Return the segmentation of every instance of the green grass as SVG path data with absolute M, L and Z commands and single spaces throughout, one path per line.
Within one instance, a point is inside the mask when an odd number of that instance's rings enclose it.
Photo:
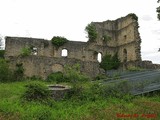
M 155 95 L 151 97 L 146 97 L 142 96 L 136 97 L 130 100 L 126 99 L 121 99 L 109 97 L 106 99 L 96 99 L 95 101 L 83 100 L 82 101 L 73 99 L 60 101 L 52 101 L 52 104 L 49 103 L 31 102 L 22 101 L 21 97 L 24 92 L 26 88 L 24 86 L 29 83 L 38 82 L 45 84 L 49 84 L 47 82 L 39 81 L 23 81 L 23 82 L 1 83 L 0 84 L 0 120 L 118 120 L 117 113 L 130 114 L 130 115 L 137 114 L 140 116 L 135 119 L 143 120 L 150 119 L 143 116 L 143 117 L 140 115 L 144 114 L 148 115 L 151 114 L 155 114 L 158 116 L 154 119 L 160 119 L 160 95 Z M 86 88 L 92 84 L 90 83 L 83 83 Z M 121 120 L 124 119 L 123 117 Z

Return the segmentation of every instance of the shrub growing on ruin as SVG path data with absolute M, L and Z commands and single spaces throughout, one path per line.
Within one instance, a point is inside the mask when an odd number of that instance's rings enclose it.
M 118 69 L 120 65 L 120 60 L 118 58 L 118 54 L 116 52 L 112 58 L 112 60 L 113 64 L 112 62 L 113 69 Z
M 94 41 L 96 40 L 98 34 L 97 33 L 95 26 L 91 24 L 88 24 L 85 29 L 85 30 L 88 34 L 89 41 L 93 42 Z
M 16 68 L 14 72 L 14 78 L 19 81 L 20 80 L 22 80 L 24 76 L 24 71 L 23 64 L 21 63 L 17 63 L 16 66 Z
M 68 40 L 66 38 L 58 36 L 56 36 L 52 38 L 51 41 L 54 46 L 59 47 L 65 44 Z
M 0 59 L 0 82 L 5 82 L 12 81 L 14 79 L 13 76 L 13 75 L 10 69 L 9 70 L 9 66 L 6 60 L 2 59 Z
M 90 78 L 84 74 L 80 71 L 80 64 L 73 64 L 75 65 L 71 66 L 66 65 L 64 69 L 64 78 L 65 80 L 70 82 L 74 84 L 78 83 L 76 82 L 81 82 L 88 81 Z
M 105 70 L 107 70 L 118 69 L 118 68 L 120 65 L 120 60 L 118 58 L 118 54 L 117 53 L 113 56 L 109 55 L 111 54 L 107 54 L 102 58 L 102 62 L 100 63 L 100 67 L 104 69 Z
M 103 41 L 105 42 L 109 42 L 107 41 L 111 40 L 111 37 L 107 35 L 104 35 L 103 37 Z
M 25 47 L 21 49 L 21 54 L 20 55 L 24 57 L 24 56 L 28 56 L 31 55 L 32 50 L 31 49 L 30 47 Z

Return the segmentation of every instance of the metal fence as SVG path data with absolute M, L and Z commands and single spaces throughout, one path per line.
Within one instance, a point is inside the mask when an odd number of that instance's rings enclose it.
M 125 80 L 126 81 L 130 84 L 131 89 L 130 93 L 134 95 L 136 95 L 150 92 L 158 90 L 160 90 L 160 70 L 146 70 L 142 71 L 132 71 L 134 72 L 128 71 L 111 71 L 107 72 L 107 75 L 113 76 L 111 78 L 103 79 L 102 82 L 103 84 L 116 83 L 120 82 Z

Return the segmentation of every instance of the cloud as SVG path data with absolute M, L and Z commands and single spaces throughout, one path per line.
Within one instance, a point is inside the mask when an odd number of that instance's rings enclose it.
M 158 35 L 160 35 L 160 29 L 159 29 L 152 30 L 152 33 Z
M 150 21 L 154 19 L 149 15 L 143 15 L 142 18 L 142 20 L 146 21 Z
M 159 60 L 160 54 L 160 52 L 156 51 L 158 52 L 147 52 L 143 53 L 142 60 L 149 60 L 153 62 L 154 63 L 160 63 L 160 58 Z

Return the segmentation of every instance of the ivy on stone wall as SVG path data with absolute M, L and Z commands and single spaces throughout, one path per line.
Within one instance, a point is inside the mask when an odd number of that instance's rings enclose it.
M 103 35 L 103 41 L 105 42 L 109 42 L 107 41 L 111 40 L 111 37 L 107 35 Z
M 107 70 L 118 69 L 120 65 L 120 60 L 118 58 L 118 54 L 117 53 L 113 56 L 109 55 L 111 54 L 107 54 L 102 58 L 102 62 L 100 63 L 100 67 L 104 69 L 105 70 Z
M 24 72 L 23 63 L 17 63 L 16 66 L 16 68 L 14 72 L 14 76 L 16 79 L 17 80 L 21 80 L 24 76 Z
M 88 34 L 89 41 L 92 42 L 96 40 L 98 34 L 97 33 L 96 29 L 94 25 L 90 23 L 90 24 L 87 25 L 85 29 L 85 30 Z
M 138 18 L 136 14 L 132 13 L 131 13 L 127 15 L 132 17 L 132 19 L 133 19 L 137 21 L 138 21 Z
M 58 48 L 59 47 L 65 44 L 68 40 L 66 38 L 58 36 L 56 36 L 51 39 L 52 44 Z
M 31 47 L 25 47 L 21 49 L 21 51 L 20 55 L 24 57 L 24 56 L 28 56 L 31 55 L 32 49 L 31 51 Z

